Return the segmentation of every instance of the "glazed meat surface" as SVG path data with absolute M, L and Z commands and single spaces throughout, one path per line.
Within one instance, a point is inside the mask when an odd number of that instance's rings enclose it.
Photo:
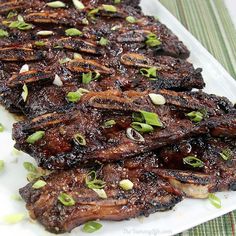
M 215 136 L 223 136 L 232 137 L 236 135 L 235 111 L 231 103 L 224 98 L 220 98 L 216 96 L 191 92 L 187 93 L 180 93 L 167 91 L 163 90 L 158 92 L 166 97 L 167 103 L 161 106 L 157 106 L 152 103 L 147 92 L 138 93 L 134 91 L 130 91 L 122 93 L 113 90 L 104 92 L 90 93 L 85 94 L 79 103 L 77 108 L 60 114 L 48 114 L 29 120 L 14 124 L 13 137 L 16 142 L 15 148 L 26 152 L 35 158 L 40 166 L 44 168 L 55 169 L 63 169 L 70 168 L 84 162 L 88 162 L 96 160 L 103 162 L 109 162 L 126 158 L 173 143 L 179 140 L 196 135 L 210 133 Z M 134 130 L 130 128 L 135 120 L 133 116 L 141 111 L 145 111 L 150 112 L 156 116 L 160 124 L 153 128 L 152 132 L 140 134 L 134 133 L 133 135 Z M 185 114 L 198 110 L 205 110 L 205 117 L 202 121 L 197 123 L 190 120 Z M 28 136 L 37 131 L 45 131 L 45 136 L 33 144 L 27 143 Z M 76 142 L 74 138 L 77 134 L 81 135 L 86 143 L 86 145 L 81 145 Z M 105 127 L 106 122 L 110 120 L 116 123 L 113 126 Z

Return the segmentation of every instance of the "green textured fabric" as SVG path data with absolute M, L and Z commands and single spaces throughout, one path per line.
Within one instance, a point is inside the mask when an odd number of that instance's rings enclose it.
M 160 0 L 160 2 L 176 16 L 182 23 L 203 45 L 226 69 L 236 80 L 236 31 L 225 5 L 224 4 L 223 0 Z M 182 236 L 225 236 L 236 235 L 236 211 L 230 213 L 189 230 L 178 235 Z

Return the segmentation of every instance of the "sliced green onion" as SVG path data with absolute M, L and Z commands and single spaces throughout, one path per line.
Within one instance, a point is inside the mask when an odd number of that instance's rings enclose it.
M 121 0 L 114 0 L 114 3 L 117 4 L 121 3 Z
M 93 191 L 95 191 L 98 195 L 99 197 L 103 199 L 107 199 L 107 195 L 105 191 L 103 190 L 105 189 L 93 189 Z
M 152 126 L 148 124 L 137 122 L 132 122 L 131 125 L 132 128 L 139 132 L 144 133 L 152 132 L 154 130 Z
M 109 42 L 109 40 L 103 37 L 101 37 L 100 41 L 99 39 L 99 44 L 102 46 L 106 46 Z
M 166 102 L 166 100 L 164 96 L 160 94 L 150 93 L 149 96 L 153 104 L 158 105 L 164 105 Z
M 17 12 L 10 11 L 7 16 L 7 19 L 14 18 L 12 17 L 17 16 Z
M 125 180 L 121 180 L 119 183 L 119 185 L 123 190 L 127 191 L 133 189 L 134 184 L 128 179 L 123 179 Z
M 63 205 L 67 206 L 71 206 L 75 205 L 76 202 L 75 201 L 72 196 L 69 195 L 65 193 L 60 193 L 59 197 L 58 195 L 58 199 Z
M 84 136 L 79 133 L 78 133 L 74 135 L 73 138 L 74 142 L 79 145 L 84 146 L 86 146 L 86 140 Z
M 4 127 L 0 122 L 0 132 L 3 132 L 4 131 Z
M 104 10 L 108 12 L 114 12 L 112 13 L 117 12 L 117 8 L 115 6 L 111 5 L 108 5 L 104 4 L 102 5 Z
M 66 97 L 69 102 L 74 102 L 72 103 L 78 102 L 81 98 L 81 94 L 77 91 L 73 92 L 69 92 Z
M 82 55 L 78 53 L 74 53 L 73 55 L 74 59 L 82 59 Z
M 106 183 L 103 181 L 99 179 L 97 179 L 96 172 L 94 171 L 92 171 L 88 173 L 85 178 L 85 182 L 87 187 L 91 189 L 102 189 L 105 187 Z
M 21 68 L 19 73 L 23 73 L 29 71 L 29 65 L 28 64 L 24 64 Z
M 103 126 L 106 128 L 110 128 L 113 127 L 116 123 L 116 121 L 114 120 L 107 120 L 106 123 L 105 121 Z
M 22 201 L 23 200 L 19 194 L 15 194 L 10 197 L 10 198 L 15 201 Z
M 59 62 L 60 64 L 64 64 L 70 61 L 71 61 L 71 59 L 67 57 L 66 58 L 60 59 Z
M 195 122 L 199 122 L 204 118 L 204 114 L 200 113 L 202 112 L 197 111 L 193 111 L 191 112 L 185 115 L 190 118 L 191 121 Z
M 63 82 L 60 77 L 56 74 L 54 80 L 53 79 L 53 84 L 59 87 L 63 86 Z
M 148 124 L 153 126 L 162 127 L 163 127 L 163 125 L 159 118 L 159 116 L 155 113 L 145 111 L 141 110 L 140 112 L 142 115 L 147 125 Z
M 102 225 L 99 223 L 94 221 L 90 221 L 86 223 L 85 223 L 83 227 L 82 231 L 88 233 L 92 233 L 100 229 L 101 227 L 102 229 Z
M 83 33 L 79 30 L 75 28 L 70 28 L 66 30 L 65 29 L 66 36 L 81 36 Z
M 18 15 L 17 17 L 18 21 L 23 22 L 24 22 L 24 19 L 22 15 Z
M 227 160 L 231 159 L 232 155 L 232 151 L 228 148 L 223 150 L 222 150 L 220 154 L 220 155 L 222 158 L 223 159 L 227 161 Z
M 23 165 L 26 170 L 30 172 L 37 172 L 37 169 L 32 163 L 28 162 L 24 162 Z
M 148 69 L 146 68 L 142 68 L 140 69 L 140 73 L 144 76 L 150 78 L 156 78 L 157 76 L 157 67 L 153 67 L 149 68 Z
M 126 19 L 127 22 L 132 23 L 132 24 L 137 22 L 136 18 L 132 16 L 127 16 Z
M 5 164 L 3 160 L 0 160 L 0 172 L 2 172 L 4 168 Z
M 111 30 L 114 31 L 122 27 L 120 25 L 116 25 L 112 27 Z
M 77 10 L 81 10 L 85 8 L 84 4 L 80 1 L 78 0 L 72 0 L 72 1 L 74 5 Z
M 21 30 L 28 30 L 33 28 L 33 25 L 28 23 L 26 23 L 23 21 L 14 21 L 10 23 L 9 27 L 11 28 L 15 28 Z
M 23 91 L 21 95 L 23 99 L 24 102 L 28 101 L 27 100 L 28 94 L 28 88 L 26 84 L 24 84 L 23 87 Z
M 155 47 L 161 45 L 161 41 L 158 39 L 156 34 L 151 33 L 147 35 L 147 39 L 145 43 L 146 43 L 147 46 L 151 47 Z
M 208 195 L 209 202 L 210 201 L 213 206 L 219 209 L 221 208 L 221 201 L 215 194 L 211 193 Z
M 95 18 L 95 15 L 99 12 L 99 8 L 94 8 L 96 9 L 92 9 L 92 10 L 88 12 L 88 16 L 92 18 Z
M 47 44 L 45 42 L 41 41 L 35 41 L 34 45 L 35 44 L 37 46 L 45 46 Z
M 9 36 L 9 33 L 6 31 L 2 29 L 0 29 L 0 38 L 7 37 Z
M 66 6 L 66 4 L 60 1 L 52 1 L 54 2 L 50 2 L 46 4 L 48 6 L 54 8 L 62 8 Z
M 35 34 L 41 36 L 47 36 L 52 35 L 55 33 L 53 31 L 47 30 L 42 30 L 44 31 L 39 31 Z
M 89 90 L 83 88 L 79 88 L 77 91 L 82 95 L 84 95 L 84 94 L 89 92 Z
M 32 188 L 37 189 L 39 189 L 43 187 L 47 184 L 46 182 L 42 180 L 39 180 L 35 182 L 32 186 Z
M 82 24 L 87 25 L 89 24 L 89 22 L 87 18 L 83 18 L 82 20 Z
M 45 131 L 36 131 L 36 132 L 29 136 L 26 140 L 27 143 L 33 144 L 43 138 L 45 134 Z
M 197 158 L 198 157 L 192 156 L 188 156 L 184 158 L 183 159 L 183 163 L 186 164 L 187 164 L 193 167 L 204 167 L 204 162 Z
M 144 142 L 145 140 L 141 134 L 132 128 L 127 128 L 126 133 L 127 137 L 132 140 L 138 142 Z
M 15 214 L 13 214 L 5 216 L 3 219 L 5 223 L 10 224 L 15 224 L 20 222 L 25 219 L 26 215 L 25 217 L 25 214 L 19 213 Z
M 93 75 L 93 71 L 92 73 L 91 71 L 87 73 L 83 73 L 82 76 L 82 83 L 84 84 L 88 84 L 93 80 L 95 80 L 100 77 L 100 73 L 96 72 L 94 73 L 96 73 L 94 77 Z

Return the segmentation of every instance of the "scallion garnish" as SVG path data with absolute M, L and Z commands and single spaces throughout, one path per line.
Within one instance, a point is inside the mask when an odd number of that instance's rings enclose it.
M 108 120 L 106 121 L 105 121 L 103 126 L 105 127 L 103 128 L 109 128 L 113 127 L 116 123 L 116 121 L 114 120 Z
M 199 111 L 193 111 L 191 112 L 186 114 L 187 117 L 189 117 L 191 121 L 195 122 L 199 122 L 204 118 L 204 114 Z
M 73 55 L 74 59 L 82 59 L 82 55 L 78 53 L 74 53 Z
M 140 69 L 140 73 L 144 76 L 150 78 L 156 78 L 157 76 L 157 67 L 153 67 L 149 68 L 148 69 L 146 68 L 142 68 Z
M 120 25 L 116 25 L 112 27 L 111 30 L 114 31 L 122 27 Z
M 215 194 L 211 193 L 208 195 L 209 202 L 210 201 L 213 206 L 219 209 L 220 207 L 221 209 L 221 201 Z
M 111 5 L 108 5 L 104 4 L 102 5 L 104 10 L 108 12 L 114 12 L 112 13 L 117 12 L 117 10 L 115 6 Z
M 100 41 L 99 39 L 99 44 L 102 46 L 106 46 L 109 42 L 109 40 L 103 37 L 101 37 Z
M 2 29 L 0 29 L 0 38 L 7 37 L 9 36 L 9 33 L 6 31 Z
M 83 18 L 82 20 L 82 24 L 87 25 L 89 24 L 89 22 L 87 18 Z
M 65 31 L 66 36 L 81 36 L 83 33 L 79 30 L 75 28 L 70 28 L 66 30 Z
M 12 194 L 10 198 L 15 201 L 22 201 L 23 200 L 19 194 L 14 194 L 13 196 Z
M 90 221 L 86 223 L 85 223 L 82 229 L 82 231 L 88 233 L 92 233 L 100 229 L 101 227 L 102 229 L 102 225 L 99 223 L 94 221 Z
M 39 31 L 35 34 L 37 35 L 42 36 L 49 36 L 54 34 L 54 32 L 49 30 L 44 30 L 43 31 Z
M 85 73 L 83 73 L 82 76 L 82 83 L 84 84 L 88 84 L 93 80 L 95 80 L 100 77 L 100 73 L 96 72 L 94 73 L 96 73 L 94 77 L 93 76 L 93 72 L 89 71 L 91 72 Z
M 4 127 L 0 122 L 0 132 L 3 132 L 4 131 Z
M 145 42 L 147 46 L 151 47 L 155 47 L 161 45 L 161 41 L 158 39 L 156 34 L 151 33 L 147 35 L 147 40 Z
M 132 122 L 131 125 L 131 127 L 139 132 L 143 133 L 147 133 L 152 131 L 154 130 L 152 126 L 148 124 L 137 122 Z
M 132 24 L 137 22 L 136 18 L 132 16 L 127 16 L 126 19 L 127 22 L 132 23 Z
M 3 171 L 5 165 L 3 160 L 0 160 L 0 172 Z
M 16 21 L 11 22 L 9 26 L 11 28 L 16 28 L 20 30 L 28 30 L 33 28 L 33 25 L 25 22 L 24 21 L 23 17 L 20 15 L 18 15 L 18 20 Z
M 223 160 L 227 161 L 227 160 L 231 159 L 232 155 L 232 151 L 228 148 L 227 149 L 223 149 L 220 154 L 220 156 L 221 156 Z
M 23 89 L 21 96 L 22 96 L 24 102 L 28 101 L 27 100 L 28 94 L 28 88 L 26 84 L 24 84 L 22 89 Z
M 117 4 L 121 3 L 121 0 L 114 0 L 114 3 Z
M 60 64 L 64 64 L 70 61 L 71 61 L 71 59 L 67 57 L 66 58 L 60 59 L 59 62 Z
M 48 6 L 54 8 L 63 8 L 67 5 L 63 2 L 59 1 L 52 1 L 54 2 L 50 2 L 46 4 Z
M 149 96 L 153 104 L 158 105 L 164 105 L 166 102 L 166 100 L 164 96 L 160 94 L 150 93 Z
M 43 187 L 47 184 L 45 181 L 41 180 L 37 180 L 32 186 L 32 188 L 37 189 L 39 189 Z
M 18 214 L 13 214 L 5 216 L 3 219 L 5 223 L 10 224 L 15 224 L 20 222 L 26 218 L 26 215 L 22 213 L 16 213 Z
M 82 134 L 78 133 L 74 135 L 73 138 L 74 142 L 79 145 L 84 146 L 86 146 L 86 140 L 84 136 Z
M 78 0 L 72 0 L 72 1 L 74 5 L 77 10 L 81 10 L 85 8 L 84 4 L 80 1 Z
M 72 103 L 78 102 L 81 98 L 81 94 L 77 91 L 73 92 L 69 92 L 66 97 L 69 102 L 74 102 Z
M 94 8 L 96 9 L 92 9 L 92 10 L 88 12 L 88 16 L 92 18 L 95 18 L 95 15 L 99 12 L 99 8 Z
M 132 140 L 138 142 L 144 142 L 145 140 L 141 134 L 132 128 L 127 128 L 126 133 L 127 137 Z
M 184 158 L 183 159 L 183 163 L 186 164 L 187 164 L 193 167 L 204 167 L 204 162 L 202 161 L 198 158 L 194 156 L 188 156 Z
M 60 193 L 58 197 L 58 200 L 65 206 L 71 206 L 75 205 L 76 202 L 75 201 L 72 196 L 69 195 L 65 193 Z
M 34 45 L 35 44 L 37 46 L 42 47 L 40 46 L 45 46 L 47 44 L 45 42 L 41 41 L 35 41 Z
M 87 187 L 91 189 L 102 189 L 105 187 L 106 183 L 103 181 L 99 179 L 97 179 L 96 172 L 94 171 L 92 171 L 88 173 L 85 178 L 85 182 Z
M 127 191 L 133 189 L 134 184 L 128 179 L 123 179 L 125 180 L 121 180 L 119 183 L 119 185 L 123 190 Z
M 14 18 L 12 17 L 17 16 L 17 12 L 10 11 L 7 16 L 7 19 Z
M 105 189 L 93 189 L 94 193 L 95 191 L 99 197 L 103 199 L 107 199 L 107 195 L 105 191 L 103 190 Z
M 26 140 L 27 143 L 33 144 L 41 139 L 45 136 L 45 131 L 36 131 L 36 132 L 30 135 Z
M 145 111 L 141 110 L 140 112 L 144 119 L 147 125 L 148 124 L 153 126 L 162 127 L 163 127 L 163 125 L 159 118 L 159 116 L 155 113 Z

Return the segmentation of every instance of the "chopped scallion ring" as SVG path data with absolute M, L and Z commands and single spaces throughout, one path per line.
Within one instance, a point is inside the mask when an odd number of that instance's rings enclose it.
M 126 21 L 132 24 L 136 23 L 137 21 L 135 17 L 131 16 L 127 16 L 126 19 Z
M 66 36 L 81 36 L 83 33 L 79 30 L 75 28 L 70 28 L 66 30 L 65 31 Z
M 23 91 L 21 95 L 23 99 L 24 102 L 28 101 L 27 100 L 28 94 L 28 88 L 26 84 L 24 84 L 23 87 Z
M 103 199 L 107 199 L 107 195 L 105 191 L 103 190 L 105 189 L 93 189 L 94 193 L 95 191 L 99 197 Z
M 54 2 L 50 2 L 46 4 L 48 6 L 54 8 L 63 8 L 67 5 L 66 4 L 60 1 L 52 1 Z
M 209 202 L 210 201 L 213 206 L 219 209 L 220 207 L 221 209 L 221 201 L 215 194 L 211 193 L 208 195 Z
M 85 178 L 85 182 L 87 187 L 91 189 L 101 189 L 105 187 L 106 183 L 103 181 L 99 179 L 97 179 L 96 172 L 94 171 L 92 171 L 88 173 Z
M 149 96 L 153 104 L 158 105 L 164 105 L 166 102 L 166 100 L 164 96 L 160 94 L 150 93 Z
M 101 227 L 102 229 L 102 224 L 99 223 L 94 221 L 90 221 L 86 223 L 85 223 L 82 229 L 82 231 L 88 233 L 92 233 L 100 229 Z
M 190 165 L 191 166 L 196 168 L 197 167 L 202 168 L 200 167 L 204 167 L 204 162 L 197 158 L 198 157 L 192 156 L 188 156 L 184 158 L 183 159 L 183 163 L 186 164 Z
M 158 39 L 156 34 L 151 33 L 147 35 L 147 39 L 145 43 L 146 43 L 147 46 L 152 47 L 156 47 L 160 45 L 161 45 L 161 41 Z
M 143 117 L 146 122 L 146 124 L 153 125 L 151 126 L 163 127 L 163 125 L 159 118 L 159 117 L 156 113 L 144 111 L 142 110 L 140 110 L 140 114 L 141 113 Z
M 223 150 L 222 150 L 220 154 L 220 156 L 221 156 L 223 160 L 227 161 L 227 160 L 231 159 L 232 155 L 232 151 L 228 148 Z
M 80 1 L 78 0 L 72 0 L 72 1 L 74 5 L 77 10 L 81 10 L 85 8 L 84 4 Z
M 112 13 L 117 12 L 117 8 L 115 6 L 111 5 L 108 5 L 104 4 L 102 5 L 104 10 L 108 12 L 114 12 Z
M 36 132 L 29 136 L 26 140 L 27 143 L 33 144 L 43 138 L 45 134 L 45 131 L 36 131 Z
M 2 29 L 0 29 L 0 38 L 7 37 L 9 37 L 9 33 L 6 31 Z
M 127 137 L 132 140 L 138 142 L 144 142 L 145 140 L 143 136 L 138 132 L 132 128 L 127 128 L 126 133 Z
M 76 202 L 75 201 L 72 196 L 69 195 L 65 193 L 60 193 L 59 197 L 58 195 L 58 200 L 65 206 L 71 206 L 75 205 Z
M 123 179 L 125 180 L 121 180 L 119 183 L 119 185 L 123 190 L 127 191 L 133 189 L 134 184 L 128 179 Z
M 82 146 L 86 146 L 86 140 L 84 136 L 79 133 L 78 133 L 74 135 L 73 139 L 75 143 Z
M 100 45 L 102 46 L 106 46 L 109 42 L 109 40 L 103 37 L 102 36 L 99 42 Z
M 32 186 L 32 188 L 37 189 L 39 189 L 43 187 L 47 184 L 45 181 L 41 180 L 37 180 Z
M 198 122 L 202 121 L 203 117 L 204 119 L 204 114 L 198 111 L 193 111 L 191 112 L 186 114 L 187 118 L 188 116 L 190 120 L 194 122 Z
M 154 130 L 152 126 L 144 123 L 136 122 L 132 122 L 131 125 L 132 128 L 139 132 L 144 133 L 152 132 Z
M 156 78 L 157 76 L 157 69 L 159 68 L 155 67 L 150 67 L 152 68 L 142 68 L 140 69 L 140 73 L 144 76 L 150 78 Z

